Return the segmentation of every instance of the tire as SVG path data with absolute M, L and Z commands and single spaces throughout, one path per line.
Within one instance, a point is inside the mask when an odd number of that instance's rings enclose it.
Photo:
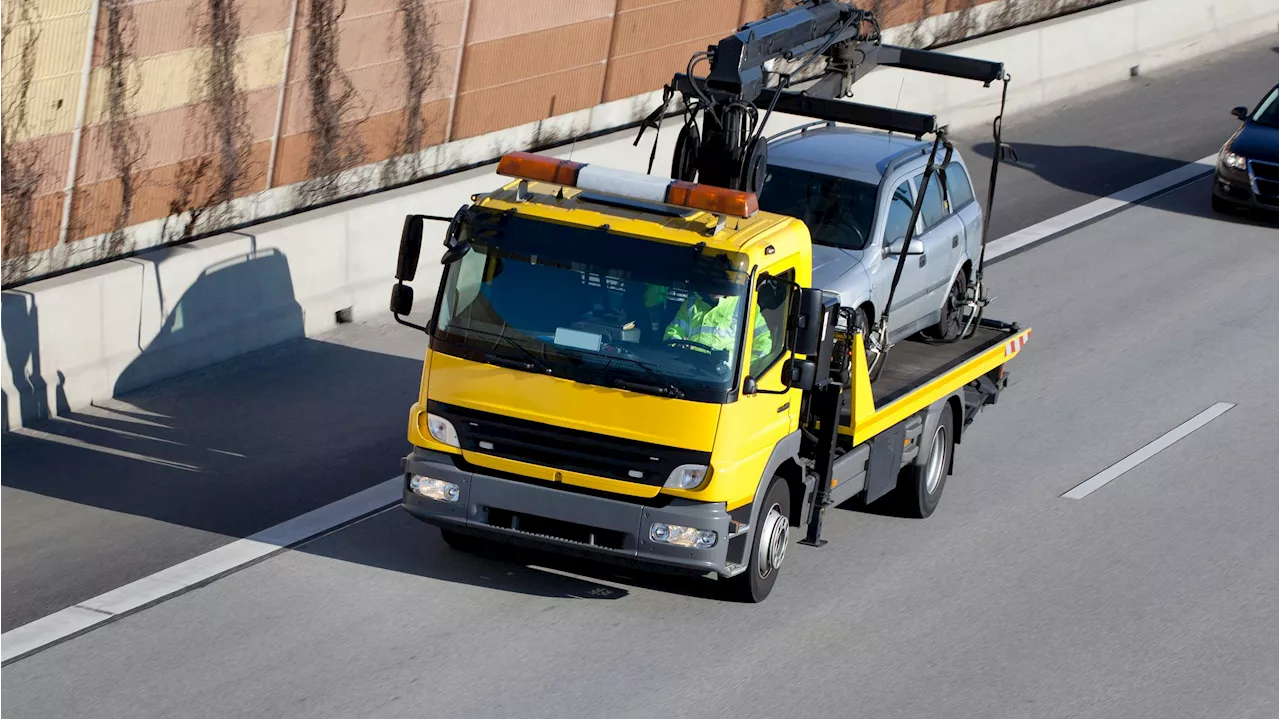
M 958 340 L 963 329 L 963 306 L 966 301 L 968 288 L 966 274 L 962 271 L 957 273 L 950 287 L 942 308 L 942 315 L 938 323 L 922 331 L 921 334 L 927 338 L 936 341 L 950 342 Z
M 1234 211 L 1235 207 L 1234 205 L 1215 194 L 1211 194 L 1211 202 L 1212 208 L 1215 212 L 1225 214 Z
M 785 479 L 775 474 L 766 493 L 759 517 L 752 532 L 752 542 L 749 549 L 748 566 L 744 572 L 728 580 L 726 590 L 729 598 L 743 603 L 758 603 L 764 601 L 770 594 L 777 580 L 790 540 L 790 490 Z
M 954 449 L 954 421 L 951 409 L 948 405 L 944 410 L 925 450 L 927 459 L 922 465 L 914 462 L 903 469 L 896 490 L 899 506 L 905 516 L 922 519 L 931 516 L 937 507 L 944 489 Z
M 854 321 L 854 329 L 860 329 L 864 337 L 864 343 L 871 333 L 871 320 L 864 305 L 856 310 Z M 866 355 L 870 382 L 875 382 L 882 372 L 885 362 L 883 352 L 878 353 L 873 361 L 869 350 Z

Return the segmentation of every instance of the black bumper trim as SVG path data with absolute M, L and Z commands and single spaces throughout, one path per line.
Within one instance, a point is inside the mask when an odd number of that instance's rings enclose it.
M 730 518 L 722 503 L 704 503 L 675 498 L 664 506 L 658 507 L 564 491 L 555 485 L 522 482 L 458 468 L 448 455 L 416 448 L 403 462 L 405 472 L 402 506 L 411 515 L 431 525 L 507 543 L 628 566 L 700 574 L 726 574 L 729 525 Z M 655 521 L 717 531 L 718 542 L 710 549 L 692 549 L 650 542 L 647 531 Z M 438 502 L 415 494 L 408 488 L 411 473 L 455 483 L 460 487 L 457 503 Z

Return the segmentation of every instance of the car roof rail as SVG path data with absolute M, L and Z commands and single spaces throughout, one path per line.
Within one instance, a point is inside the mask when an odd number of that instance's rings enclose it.
M 834 127 L 836 123 L 830 120 L 818 120 L 806 123 L 784 130 L 766 138 L 766 144 L 771 143 L 778 139 L 789 135 L 798 132 L 802 134 L 811 129 L 818 126 Z
M 921 144 L 903 149 L 883 160 L 884 164 L 883 174 L 887 175 L 898 167 L 914 157 L 927 154 L 929 147 L 929 143 L 921 143 Z

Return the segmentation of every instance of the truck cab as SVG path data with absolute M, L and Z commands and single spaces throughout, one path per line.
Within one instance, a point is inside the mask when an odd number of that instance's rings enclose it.
M 815 284 L 839 294 L 841 305 L 858 308 L 855 319 L 868 339 L 868 363 L 874 379 L 880 372 L 881 342 L 896 343 L 916 333 L 935 340 L 953 340 L 960 329 L 961 312 L 981 247 L 984 220 L 965 161 L 959 151 L 928 185 L 893 304 L 893 326 L 882 336 L 872 332 L 885 307 L 898 259 L 929 158 L 930 143 L 904 136 L 818 122 L 796 127 L 769 138 L 768 163 L 759 199 L 762 210 L 800 217 L 812 232 Z

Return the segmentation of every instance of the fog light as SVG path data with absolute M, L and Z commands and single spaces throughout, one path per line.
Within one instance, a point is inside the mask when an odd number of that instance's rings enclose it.
M 696 528 L 662 523 L 654 523 L 651 527 L 649 536 L 651 541 L 679 546 L 704 549 L 714 546 L 718 538 L 716 532 L 707 530 L 700 530 Z
M 426 498 L 445 502 L 454 503 L 458 501 L 460 494 L 460 489 L 456 484 L 436 479 L 414 475 L 410 480 L 409 487 L 414 493 Z

